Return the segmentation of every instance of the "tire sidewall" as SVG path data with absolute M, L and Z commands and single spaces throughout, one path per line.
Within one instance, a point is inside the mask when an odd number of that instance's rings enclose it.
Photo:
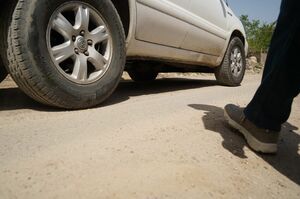
M 54 0 L 50 1 L 46 0 L 38 0 L 34 1 L 28 1 L 28 8 L 32 8 L 25 13 L 25 19 L 32 19 L 30 20 L 25 20 L 25 24 L 21 24 L 25 33 L 28 33 L 27 44 L 23 45 L 28 48 L 24 51 L 30 55 L 31 70 L 39 76 L 49 89 L 54 89 L 54 92 L 66 99 L 74 101 L 74 104 L 76 100 L 83 101 L 88 101 L 91 103 L 95 102 L 95 104 L 99 103 L 112 93 L 119 81 L 123 71 L 125 62 L 125 38 L 123 28 L 119 17 L 112 3 L 108 0 L 82 0 L 78 1 L 60 0 Z M 109 68 L 102 78 L 93 83 L 85 85 L 75 83 L 66 78 L 55 66 L 48 51 L 46 37 L 48 24 L 54 11 L 62 5 L 69 2 L 82 2 L 94 8 L 102 15 L 110 31 L 112 39 L 113 50 L 111 62 Z

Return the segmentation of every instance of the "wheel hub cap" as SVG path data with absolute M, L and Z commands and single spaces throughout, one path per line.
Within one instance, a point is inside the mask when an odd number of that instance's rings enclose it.
M 88 44 L 86 39 L 82 36 L 78 36 L 75 42 L 75 47 L 77 47 L 81 53 L 85 53 L 83 52 L 87 51 L 88 47 Z

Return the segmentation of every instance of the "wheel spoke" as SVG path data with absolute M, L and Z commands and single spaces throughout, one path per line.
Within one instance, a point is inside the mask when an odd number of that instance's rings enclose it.
M 84 30 L 88 30 L 89 23 L 90 13 L 88 8 L 84 8 L 81 6 L 79 6 L 77 11 L 75 21 L 75 25 L 76 29 Z
M 234 75 L 237 75 L 237 67 L 235 65 L 234 69 L 234 73 L 233 71 Z
M 62 44 L 52 47 L 52 49 L 51 49 L 56 62 L 59 63 L 63 62 L 64 61 L 70 57 L 74 54 L 74 51 L 70 41 L 66 42 Z
M 242 58 L 240 51 L 237 55 L 237 61 L 240 62 Z
M 238 53 L 238 49 L 236 47 L 234 50 L 234 57 L 237 58 Z
M 231 69 L 234 69 L 235 65 L 235 63 L 233 61 L 231 64 Z
M 242 63 L 238 63 L 238 65 L 237 66 L 239 71 L 241 71 L 243 67 L 242 68 Z
M 234 52 L 232 52 L 230 57 L 231 61 L 234 61 L 235 56 L 234 58 Z
M 88 61 L 89 61 L 94 65 L 95 69 L 99 71 L 99 70 L 103 70 L 105 67 L 105 66 L 108 62 L 108 60 L 106 58 L 93 48 L 94 49 L 90 50 L 90 55 Z
M 94 43 L 97 44 L 95 43 L 100 43 L 108 39 L 108 35 L 106 31 L 106 28 L 104 26 L 100 26 L 98 27 L 92 31 L 90 33 L 90 39 L 93 40 Z
M 52 28 L 63 36 L 66 40 L 70 40 L 73 34 L 74 30 L 74 29 L 70 22 L 60 13 L 59 13 L 55 19 L 53 21 Z
M 76 58 L 73 71 L 72 76 L 74 78 L 81 81 L 87 80 L 87 59 L 85 57 L 81 56 Z

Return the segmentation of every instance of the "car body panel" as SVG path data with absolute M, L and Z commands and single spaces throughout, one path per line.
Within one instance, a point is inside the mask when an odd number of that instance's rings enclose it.
M 212 67 L 216 67 L 220 65 L 224 56 L 232 34 L 235 30 L 239 31 L 246 39 L 246 35 L 243 26 L 240 21 L 226 4 L 223 0 L 131 0 L 127 0 L 129 5 L 129 12 L 130 16 L 129 23 L 129 28 L 126 40 L 127 60 L 134 60 L 141 59 L 156 60 L 166 62 L 174 62 Z M 248 44 L 245 38 L 245 51 L 248 52 Z
M 227 21 L 224 8 L 221 3 L 221 0 L 212 0 L 208 1 L 204 0 L 191 0 L 191 6 L 189 10 L 190 20 L 189 18 L 190 26 L 187 35 L 181 47 L 182 48 L 199 52 L 211 55 L 219 56 L 225 45 L 226 39 L 228 34 L 227 25 Z
M 196 52 L 188 50 L 171 47 L 160 45 L 138 40 L 134 40 L 129 44 L 127 52 L 127 60 L 152 60 L 165 62 L 180 63 L 186 64 L 206 66 L 213 67 L 217 66 L 216 62 L 218 61 L 219 57 Z
M 209 2 L 205 0 L 129 0 L 130 10 L 130 28 L 127 40 L 127 52 L 128 60 L 139 59 L 148 59 L 159 60 L 167 62 L 174 62 L 213 67 L 219 66 L 223 59 L 232 34 L 236 29 L 246 38 L 245 32 L 243 26 L 238 18 L 234 14 L 230 8 L 225 4 L 223 0 L 210 0 Z M 245 47 L 246 53 L 248 46 L 246 40 Z
M 184 12 L 184 9 L 168 1 L 164 0 L 158 1 L 153 1 L 141 0 L 137 4 L 137 14 L 136 39 L 149 42 L 163 45 L 173 47 L 179 48 L 183 41 L 187 33 L 188 28 L 188 24 L 184 21 L 178 19 L 179 15 L 177 14 Z

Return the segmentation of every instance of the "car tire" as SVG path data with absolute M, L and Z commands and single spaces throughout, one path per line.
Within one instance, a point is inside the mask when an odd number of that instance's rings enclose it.
M 159 73 L 160 72 L 156 71 L 152 66 L 151 68 L 151 63 L 143 62 L 137 62 L 133 64 L 132 65 L 127 71 L 132 80 L 136 82 L 147 82 L 154 81 L 157 77 Z
M 79 109 L 92 107 L 99 104 L 109 97 L 117 86 L 121 78 L 124 68 L 126 58 L 125 49 L 125 36 L 123 27 L 119 16 L 115 8 L 110 0 L 79 0 L 75 1 L 69 0 L 54 0 L 50 1 L 46 0 L 33 1 L 19 0 L 17 5 L 13 14 L 9 37 L 8 56 L 9 54 L 9 70 L 13 78 L 22 90 L 28 95 L 41 103 L 52 106 L 69 109 Z
M 217 80 L 221 85 L 230 86 L 239 86 L 241 83 L 244 77 L 246 68 L 246 60 L 244 46 L 242 42 L 239 37 L 234 37 L 230 42 L 226 52 L 222 64 L 215 71 L 215 75 Z
M 11 17 L 15 7 L 17 0 L 12 0 L 8 3 L 4 3 L 2 6 L 1 4 L 2 8 L 0 14 L 0 60 L 0 82 L 1 82 L 7 77 L 8 73 L 7 66 L 8 68 L 8 60 L 7 55 L 8 41 L 7 43 L 9 27 L 11 23 Z

